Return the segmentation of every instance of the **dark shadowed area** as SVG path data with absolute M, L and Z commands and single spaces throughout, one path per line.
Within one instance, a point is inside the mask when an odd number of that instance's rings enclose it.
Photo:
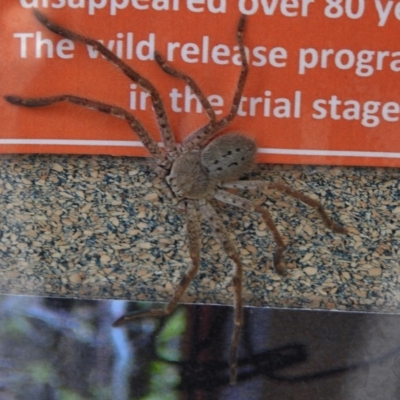
M 231 307 L 192 305 L 179 307 L 170 318 L 141 320 L 121 328 L 112 328 L 111 323 L 125 312 L 163 305 L 117 301 L 88 301 L 27 296 L 1 296 L 0 304 L 0 398 L 6 400 L 13 399 L 68 400 L 111 399 L 115 400 L 154 399 L 309 399 L 372 399 L 389 400 L 400 397 L 400 343 L 398 339 L 400 316 L 377 314 L 255 308 L 245 308 L 245 325 L 240 344 L 238 384 L 234 387 L 229 385 L 228 355 L 232 328 L 232 311 Z

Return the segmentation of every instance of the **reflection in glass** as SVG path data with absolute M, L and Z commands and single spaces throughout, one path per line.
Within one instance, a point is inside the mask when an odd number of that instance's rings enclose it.
M 111 399 L 115 400 L 216 398 L 221 399 L 308 399 L 312 398 L 341 399 L 366 398 L 376 391 L 380 399 L 396 398 L 399 393 L 398 386 L 400 346 L 397 342 L 397 333 L 400 326 L 400 317 L 392 315 L 356 314 L 295 310 L 245 309 L 245 326 L 240 346 L 238 386 L 229 386 L 228 356 L 232 329 L 231 308 L 219 306 L 182 305 L 171 317 L 140 320 L 121 328 L 111 328 L 112 322 L 124 313 L 156 306 L 154 304 L 117 301 L 90 301 L 22 296 L 1 296 L 0 301 L 0 399 L 60 399 L 64 400 Z

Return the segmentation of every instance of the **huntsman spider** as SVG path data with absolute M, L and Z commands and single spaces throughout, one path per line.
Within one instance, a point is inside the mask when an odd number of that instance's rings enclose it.
M 285 270 L 280 261 L 285 247 L 284 242 L 267 209 L 247 199 L 231 193 L 224 189 L 234 189 L 241 190 L 265 188 L 278 190 L 314 208 L 320 215 L 326 226 L 335 232 L 346 233 L 344 228 L 330 219 L 319 202 L 280 183 L 269 183 L 262 181 L 238 180 L 246 173 L 250 171 L 254 163 L 257 147 L 255 141 L 239 133 L 231 132 L 216 136 L 236 117 L 249 68 L 243 41 L 246 18 L 241 16 L 237 28 L 237 39 L 241 60 L 241 68 L 230 110 L 227 114 L 218 120 L 210 102 L 191 77 L 169 65 L 159 53 L 154 53 L 154 58 L 164 72 L 184 81 L 196 95 L 208 117 L 209 121 L 185 139 L 181 146 L 176 143 L 166 112 L 165 106 L 158 91 L 151 82 L 133 69 L 98 41 L 76 33 L 51 21 L 36 9 L 34 14 L 38 21 L 51 31 L 65 38 L 91 46 L 130 79 L 146 91 L 150 96 L 163 142 L 163 149 L 135 116 L 121 107 L 70 94 L 64 94 L 39 98 L 23 98 L 13 95 L 4 96 L 8 102 L 18 106 L 33 107 L 47 106 L 60 102 L 68 102 L 126 120 L 151 155 L 156 160 L 158 173 L 164 180 L 172 196 L 176 197 L 185 213 L 189 253 L 192 262 L 183 276 L 170 301 L 164 309 L 157 309 L 124 315 L 114 323 L 115 327 L 139 318 L 157 317 L 169 315 L 175 308 L 198 271 L 200 264 L 200 217 L 205 218 L 217 240 L 233 263 L 234 311 L 234 327 L 229 356 L 230 380 L 231 384 L 236 384 L 238 371 L 237 358 L 241 330 L 243 325 L 242 310 L 242 280 L 243 266 L 237 250 L 225 227 L 211 203 L 212 199 L 254 212 L 259 214 L 271 231 L 277 247 L 274 257 L 274 267 L 278 273 L 284 274 Z

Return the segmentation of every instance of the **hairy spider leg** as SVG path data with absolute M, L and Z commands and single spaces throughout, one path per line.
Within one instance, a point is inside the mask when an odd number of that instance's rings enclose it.
M 199 148 L 211 140 L 213 136 L 214 136 L 224 128 L 236 117 L 244 88 L 248 73 L 249 67 L 243 40 L 243 33 L 245 28 L 246 16 L 242 15 L 239 21 L 237 29 L 237 40 L 242 63 L 242 66 L 231 107 L 229 113 L 215 124 L 211 121 L 207 124 L 184 139 L 183 144 L 186 149 L 194 149 Z
M 113 64 L 128 77 L 139 85 L 150 94 L 153 106 L 156 116 L 165 148 L 168 153 L 174 155 L 177 150 L 176 144 L 165 108 L 164 104 L 158 91 L 150 81 L 143 77 L 97 40 L 78 34 L 51 21 L 43 14 L 36 10 L 34 10 L 34 14 L 38 21 L 43 24 L 46 28 L 55 33 L 66 38 L 89 45 L 102 54 L 107 60 Z
M 210 124 L 215 124 L 216 120 L 216 116 L 215 112 L 210 103 L 208 99 L 204 94 L 193 78 L 169 65 L 161 55 L 161 54 L 155 51 L 155 59 L 158 64 L 164 72 L 174 77 L 185 81 L 199 100 L 202 106 L 210 120 Z
M 51 105 L 55 103 L 66 101 L 74 104 L 112 115 L 112 116 L 125 119 L 138 136 L 141 141 L 153 157 L 160 161 L 168 162 L 166 155 L 160 148 L 154 139 L 137 118 L 127 111 L 119 107 L 93 100 L 72 95 L 67 94 L 40 98 L 23 98 L 12 95 L 4 96 L 5 100 L 15 105 L 29 107 L 39 107 Z
M 230 259 L 234 262 L 233 279 L 232 277 L 234 292 L 234 329 L 231 342 L 229 362 L 230 372 L 230 382 L 233 386 L 237 381 L 238 364 L 237 360 L 240 337 L 243 324 L 242 290 L 242 284 L 243 266 L 236 248 L 234 244 L 230 239 L 226 228 L 214 209 L 208 201 L 203 201 L 200 205 L 200 210 L 207 220 L 213 231 L 215 237 L 221 245 Z
M 213 197 L 222 202 L 253 212 L 260 214 L 262 218 L 268 227 L 272 234 L 277 245 L 277 249 L 274 255 L 274 266 L 276 270 L 280 275 L 284 275 L 286 271 L 285 270 L 281 263 L 281 259 L 285 248 L 286 247 L 284 243 L 283 239 L 276 226 L 272 219 L 270 214 L 265 207 L 260 206 L 249 200 L 239 196 L 230 193 L 223 190 L 217 190 Z
M 324 208 L 320 202 L 309 197 L 300 192 L 293 189 L 283 184 L 279 183 L 270 183 L 266 184 L 264 181 L 264 186 L 267 186 L 268 189 L 275 189 L 296 199 L 297 199 L 315 209 L 320 215 L 322 219 L 326 226 L 334 232 L 342 234 L 347 234 L 347 229 L 334 221 L 328 216 Z
M 120 326 L 129 322 L 137 319 L 159 317 L 169 315 L 176 307 L 189 285 L 196 275 L 199 269 L 200 257 L 200 230 L 199 215 L 196 200 L 188 200 L 186 203 L 186 222 L 188 241 L 189 252 L 192 262 L 183 276 L 173 295 L 173 297 L 164 309 L 155 309 L 147 311 L 142 311 L 124 315 L 113 323 L 113 326 Z
M 236 181 L 232 182 L 227 182 L 222 185 L 225 188 L 248 189 L 257 189 L 262 188 L 271 189 L 275 189 L 294 198 L 299 200 L 304 203 L 313 208 L 319 213 L 323 221 L 327 227 L 336 233 L 345 234 L 348 232 L 347 229 L 334 221 L 329 217 L 324 208 L 320 202 L 309 197 L 300 192 L 289 187 L 281 183 L 269 183 L 262 181 Z

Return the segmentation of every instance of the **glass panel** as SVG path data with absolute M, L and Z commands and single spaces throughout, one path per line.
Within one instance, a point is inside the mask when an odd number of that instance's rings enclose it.
M 240 344 L 238 385 L 229 386 L 228 357 L 232 326 L 231 308 L 220 306 L 181 306 L 167 319 L 144 319 L 121 328 L 111 328 L 111 323 L 128 309 L 132 311 L 161 305 L 120 301 L 90 301 L 22 296 L 1 296 L 0 303 L 0 398 L 5 399 L 114 399 L 171 399 L 194 398 L 243 399 L 307 399 L 314 398 L 343 400 L 360 398 L 389 399 L 399 398 L 400 350 L 398 339 L 400 317 L 393 315 L 297 310 L 245 308 L 245 326 Z

